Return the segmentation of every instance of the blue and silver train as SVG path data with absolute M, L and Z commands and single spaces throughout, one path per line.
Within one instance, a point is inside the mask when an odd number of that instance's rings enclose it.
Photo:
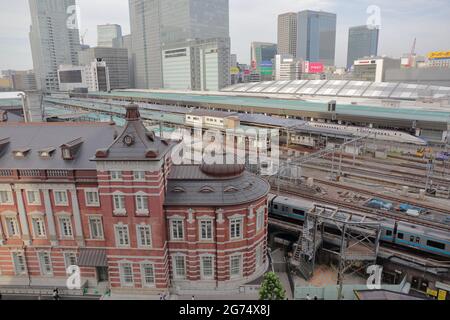
M 414 225 L 408 222 L 401 221 L 397 221 L 390 219 L 381 219 L 381 236 L 380 240 L 383 242 L 391 243 L 423 252 L 446 257 L 450 257 L 450 233 L 445 231 L 424 226 L 418 225 Z M 282 218 L 304 222 L 306 213 L 314 207 L 314 203 L 307 200 L 294 199 L 275 195 L 270 195 L 269 200 L 269 211 L 272 216 Z

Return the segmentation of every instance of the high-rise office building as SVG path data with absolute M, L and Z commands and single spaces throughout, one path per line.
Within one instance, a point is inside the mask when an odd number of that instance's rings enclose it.
M 252 42 L 251 47 L 251 62 L 253 71 L 260 74 L 262 81 L 268 81 L 272 80 L 273 76 L 273 67 L 274 59 L 277 53 L 277 44 L 272 43 L 256 42 Z
M 163 47 L 163 76 L 164 88 L 170 89 L 212 91 L 218 91 L 230 84 L 230 38 L 216 38 L 218 39 L 195 40 L 177 44 L 167 45 Z
M 133 52 L 133 46 L 131 33 L 122 37 L 122 48 L 126 48 L 128 50 L 128 54 L 129 74 L 129 78 L 130 88 L 135 88 L 134 78 L 135 60 Z
M 285 55 L 291 55 L 296 58 L 297 52 L 297 13 L 290 12 L 283 14 L 279 15 L 278 20 L 278 54 Z
M 122 29 L 120 25 L 114 24 L 107 24 L 105 25 L 98 25 L 97 28 L 98 47 L 121 47 L 122 45 Z
M 320 62 L 327 66 L 334 66 L 335 62 L 336 33 L 337 19 L 336 14 L 319 11 L 306 10 L 298 13 L 297 28 L 297 57 L 310 62 Z
M 203 40 L 215 38 L 229 38 L 229 0 L 129 0 L 132 41 L 135 60 L 135 84 L 137 88 L 161 88 L 163 84 L 162 52 L 163 46 L 168 46 L 175 43 L 194 40 Z
M 350 27 L 349 32 L 348 46 L 347 65 L 348 70 L 353 66 L 355 61 L 362 58 L 366 57 L 377 56 L 378 54 L 379 28 L 370 28 L 365 25 L 363 26 Z
M 75 0 L 29 0 L 31 16 L 30 40 L 34 69 L 36 76 L 38 90 L 49 91 L 58 91 L 58 65 L 67 64 L 78 65 L 78 52 L 80 49 L 79 29 L 76 29 L 76 24 L 71 23 L 72 16 L 70 9 L 75 7 Z
M 274 75 L 275 73 L 274 80 L 276 81 L 280 81 L 297 80 L 301 78 L 303 62 L 295 58 L 291 55 L 276 55 L 275 60 L 275 68 Z
M 124 48 L 116 48 L 98 47 L 96 48 L 90 48 L 79 52 L 79 59 L 80 65 L 85 65 L 83 66 L 91 65 L 92 62 L 100 60 L 105 62 L 109 72 L 110 86 L 111 90 L 122 89 L 126 89 L 130 88 L 129 73 L 128 50 Z

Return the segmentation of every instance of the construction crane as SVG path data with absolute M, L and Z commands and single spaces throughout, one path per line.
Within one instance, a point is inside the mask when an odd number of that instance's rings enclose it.
M 84 33 L 80 36 L 81 40 L 81 44 L 84 45 L 85 45 L 85 38 L 88 32 L 88 29 L 86 29 Z
M 415 38 L 413 44 L 410 55 L 409 56 L 408 63 L 408 67 L 412 67 L 413 65 L 413 61 L 415 54 L 416 48 L 417 38 Z

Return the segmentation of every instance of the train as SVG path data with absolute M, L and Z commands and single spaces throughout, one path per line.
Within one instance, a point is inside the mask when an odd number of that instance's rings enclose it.
M 425 146 L 429 144 L 423 139 L 401 131 L 388 130 L 369 128 L 336 124 L 325 123 L 317 122 L 308 122 L 308 125 L 312 127 L 326 129 L 331 129 L 341 131 L 344 133 L 348 133 L 352 134 L 357 137 L 364 137 L 369 135 L 377 140 L 389 141 L 396 142 L 407 143 L 416 145 Z
M 450 233 L 445 231 L 424 226 L 413 224 L 402 220 L 397 221 L 387 218 L 380 219 L 381 230 L 380 241 L 392 244 L 426 253 L 448 258 L 450 257 Z M 269 212 L 271 216 L 278 218 L 287 219 L 302 222 L 304 222 L 306 215 L 315 205 L 313 202 L 302 199 L 295 199 L 282 196 L 278 196 L 271 194 L 269 197 Z

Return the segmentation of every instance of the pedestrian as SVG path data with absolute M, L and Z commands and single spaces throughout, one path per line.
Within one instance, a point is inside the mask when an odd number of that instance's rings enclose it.
M 316 296 L 314 296 L 314 300 L 318 300 L 318 297 Z
M 312 300 L 309 294 L 307 294 L 306 299 L 307 300 Z
M 195 296 L 192 296 L 192 301 L 195 301 Z
M 159 294 L 159 299 L 160 301 L 164 300 L 164 297 L 162 293 Z
M 53 298 L 55 301 L 59 300 L 59 293 L 57 288 L 56 287 L 53 291 Z

